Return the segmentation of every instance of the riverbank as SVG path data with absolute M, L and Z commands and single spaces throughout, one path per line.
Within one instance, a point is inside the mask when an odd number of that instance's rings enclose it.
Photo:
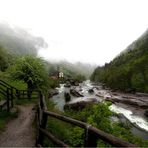
M 65 109 L 63 109 L 66 102 L 65 101 L 64 96 L 64 92 L 70 92 L 70 89 L 74 89 L 83 95 L 85 97 L 76 97 L 70 94 L 71 96 L 71 101 L 67 103 L 69 104 L 72 104 L 77 102 L 86 101 L 86 102 L 90 100 L 90 98 L 94 98 L 91 100 L 97 99 L 95 100 L 102 102 L 100 101 L 108 100 L 108 98 L 114 98 L 125 99 L 128 97 L 133 98 L 138 100 L 138 96 L 134 96 L 133 94 L 126 94 L 118 92 L 113 92 L 110 90 L 106 90 L 102 88 L 102 86 L 97 85 L 93 85 L 90 81 L 86 81 L 76 86 L 72 86 L 69 88 L 64 87 L 64 84 L 61 84 L 59 88 L 55 88 L 59 91 L 59 94 L 52 97 L 51 99 L 55 104 L 56 102 L 56 106 L 59 110 L 63 111 Z M 122 102 L 116 101 L 118 102 L 113 101 L 114 105 L 121 108 L 121 112 L 123 115 L 127 115 L 127 117 L 131 123 L 136 125 L 138 127 L 133 127 L 137 129 L 132 131 L 138 131 L 141 138 L 142 133 L 143 131 L 143 135 L 146 135 L 145 132 L 148 131 L 148 123 L 146 118 L 144 115 L 144 113 L 145 109 L 140 107 L 139 107 L 129 104 Z M 129 119 L 129 114 L 125 114 L 126 111 L 130 111 L 130 117 Z M 143 97 L 140 97 L 140 100 L 147 100 Z M 148 136 L 146 137 L 147 136 L 143 136 L 144 139 L 148 139 Z M 93 89 L 93 92 L 90 93 L 89 89 Z M 117 112 L 119 111 L 115 110 L 113 111 Z M 143 124 L 144 122 L 144 126 Z M 139 131 L 140 129 L 140 133 Z

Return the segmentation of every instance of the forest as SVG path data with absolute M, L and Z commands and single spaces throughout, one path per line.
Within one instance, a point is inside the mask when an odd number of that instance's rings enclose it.
M 130 45 L 122 52 L 109 63 L 107 63 L 103 66 L 99 66 L 96 68 L 91 76 L 91 80 L 105 84 L 106 86 L 116 90 L 119 90 L 127 92 L 148 92 L 148 29 L 141 37 L 136 40 Z

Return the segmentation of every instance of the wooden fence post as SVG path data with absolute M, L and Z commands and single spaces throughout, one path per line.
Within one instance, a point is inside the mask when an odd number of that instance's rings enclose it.
M 42 121 L 40 127 L 39 126 L 39 131 L 38 144 L 43 145 L 44 138 L 44 134 L 40 131 L 40 128 L 46 129 L 47 120 L 47 116 L 44 112 L 42 116 Z
M 28 99 L 31 100 L 31 89 L 28 89 L 27 92 Z
M 43 145 L 44 138 L 44 134 L 40 131 L 40 128 L 45 129 L 46 129 L 47 121 L 48 117 L 47 114 L 44 113 L 43 97 L 43 96 L 41 92 L 40 93 L 39 108 L 39 113 L 38 111 L 39 115 L 41 111 L 41 114 L 43 114 L 38 116 L 41 116 L 41 124 L 39 124 L 39 134 L 37 142 L 37 144 Z
M 94 133 L 89 130 L 89 127 L 92 125 L 88 125 L 85 130 L 85 136 L 84 147 L 97 147 L 97 142 L 98 138 L 97 137 Z
M 20 91 L 18 90 L 16 90 L 17 94 L 17 99 L 20 99 Z
M 13 107 L 14 106 L 13 101 L 13 88 L 11 88 L 11 107 Z
M 9 92 L 9 88 L 7 88 L 7 111 L 9 112 L 10 111 L 10 107 L 9 100 L 10 99 Z

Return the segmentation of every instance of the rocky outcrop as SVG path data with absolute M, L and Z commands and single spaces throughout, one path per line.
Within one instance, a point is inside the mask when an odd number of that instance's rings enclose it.
M 83 95 L 79 93 L 79 92 L 74 89 L 70 89 L 70 92 L 73 96 L 78 97 L 83 97 Z
M 108 97 L 104 100 L 110 101 L 114 103 L 117 102 L 118 103 L 122 103 L 134 106 L 139 107 L 144 109 L 148 108 L 148 103 L 144 102 L 141 101 L 131 97 L 124 98 L 120 97 Z
M 137 92 L 136 95 L 140 97 L 148 97 L 148 93 L 143 93 Z

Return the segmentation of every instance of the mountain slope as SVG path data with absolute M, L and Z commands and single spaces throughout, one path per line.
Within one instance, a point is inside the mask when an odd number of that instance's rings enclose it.
M 143 35 L 126 48 L 120 55 L 113 59 L 110 63 L 106 64 L 102 67 L 97 67 L 90 78 L 94 81 L 98 81 L 104 83 L 109 87 L 114 88 L 112 89 L 117 89 L 125 91 L 133 90 L 143 92 L 148 92 L 148 29 Z
M 47 45 L 44 40 L 40 37 L 36 37 L 29 34 L 28 32 L 21 28 L 17 27 L 12 27 L 7 24 L 2 24 L 1 22 L 0 27 L 0 45 L 4 47 L 6 49 L 11 53 L 14 53 L 18 55 L 33 54 L 37 54 L 37 50 L 40 48 L 46 47 Z

